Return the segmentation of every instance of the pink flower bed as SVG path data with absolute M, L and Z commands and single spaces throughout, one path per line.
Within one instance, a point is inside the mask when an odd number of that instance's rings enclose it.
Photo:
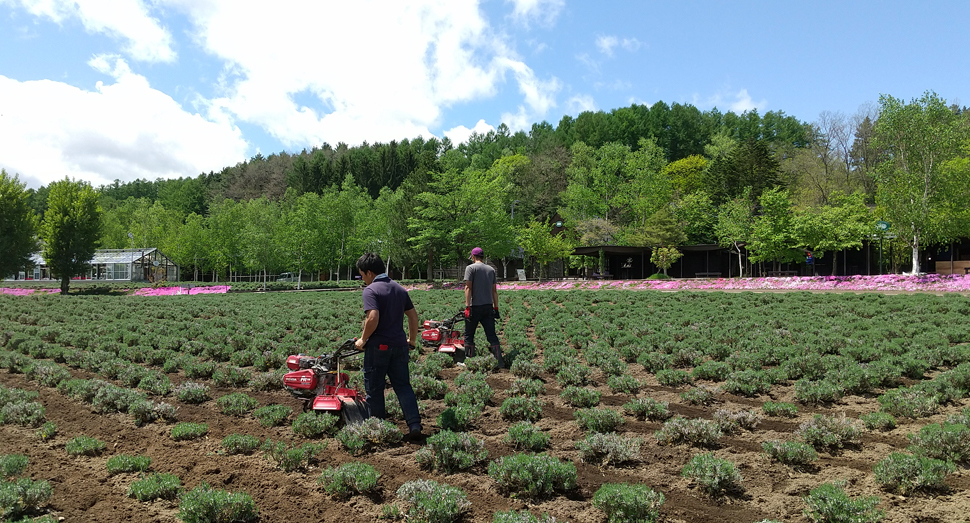
M 638 290 L 733 290 L 737 291 L 778 290 L 897 291 L 936 292 L 970 292 L 970 276 L 929 274 L 916 276 L 892 274 L 877 276 L 834 276 L 692 279 L 650 280 L 564 280 L 537 282 L 505 282 L 498 285 L 499 290 L 588 290 L 611 289 Z M 444 289 L 463 289 L 463 284 L 458 282 L 446 282 Z M 429 285 L 415 285 L 410 288 L 417 290 L 428 290 Z
M 231 286 L 199 286 L 190 288 L 180 287 L 141 288 L 135 291 L 132 295 L 141 296 L 152 296 L 181 295 L 208 294 L 213 293 L 220 294 L 228 292 Z

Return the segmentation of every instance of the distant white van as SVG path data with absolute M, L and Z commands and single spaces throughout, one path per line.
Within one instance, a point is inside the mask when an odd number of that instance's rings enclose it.
M 289 272 L 285 272 L 280 274 L 276 281 L 283 282 L 294 282 L 298 281 L 298 275 L 294 273 Z

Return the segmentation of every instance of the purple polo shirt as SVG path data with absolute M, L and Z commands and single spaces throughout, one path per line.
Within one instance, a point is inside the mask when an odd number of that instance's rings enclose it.
M 382 275 L 376 279 L 363 290 L 363 307 L 365 311 L 372 310 L 377 310 L 379 314 L 379 321 L 377 327 L 368 340 L 367 346 L 385 345 L 398 347 L 407 345 L 407 335 L 403 328 L 404 312 L 414 308 L 408 293 L 401 285 Z

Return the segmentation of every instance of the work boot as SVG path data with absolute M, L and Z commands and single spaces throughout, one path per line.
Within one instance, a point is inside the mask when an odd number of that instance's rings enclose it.
M 505 367 L 505 365 L 500 345 L 492 345 L 491 348 L 492 355 L 493 355 L 497 362 L 497 368 L 501 369 Z
M 421 441 L 424 437 L 421 425 L 417 425 L 409 428 L 409 432 L 403 436 L 404 441 L 409 442 L 417 442 Z
M 464 347 L 465 352 L 465 356 L 466 358 L 470 358 L 475 356 L 475 350 L 474 343 L 466 343 Z

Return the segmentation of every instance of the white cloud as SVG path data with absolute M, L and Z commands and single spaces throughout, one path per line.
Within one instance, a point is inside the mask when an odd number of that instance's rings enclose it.
M 730 109 L 736 113 L 739 113 L 755 109 L 763 110 L 767 105 L 767 101 L 763 99 L 757 102 L 753 100 L 746 89 L 743 89 L 735 94 L 735 99 L 730 104 Z
M 429 130 L 439 123 L 443 111 L 450 106 L 494 96 L 510 71 L 531 114 L 539 114 L 554 104 L 549 93 L 557 88 L 558 80 L 537 81 L 532 70 L 494 33 L 476 4 L 439 0 L 412 2 L 361 1 L 335 4 L 313 1 L 291 2 L 289 9 L 266 9 L 260 4 L 246 4 L 225 0 L 212 0 L 205 3 L 171 0 L 167 4 L 185 10 L 193 21 L 199 42 L 207 51 L 228 62 L 222 95 L 213 100 L 212 109 L 226 117 L 258 125 L 290 148 L 340 140 L 351 144 L 434 134 Z M 321 20 L 341 21 L 321 30 Z M 314 102 L 297 104 L 295 95 Z
M 19 4 L 32 15 L 47 18 L 59 24 L 70 18 L 77 18 L 88 32 L 103 34 L 126 41 L 125 52 L 135 60 L 151 62 L 171 62 L 175 60 L 176 54 L 172 47 L 171 35 L 160 25 L 159 21 L 151 16 L 145 2 L 141 0 L 0 0 L 0 3 Z
M 565 4 L 565 0 L 506 0 L 506 3 L 513 3 L 513 10 L 510 16 L 515 22 L 525 26 L 529 26 L 531 21 L 537 21 L 540 25 L 547 26 L 552 26 L 555 22 L 558 16 Z
M 118 179 L 124 181 L 192 176 L 234 164 L 245 157 L 247 146 L 238 129 L 225 123 L 212 122 L 199 115 L 187 112 L 169 96 L 152 88 L 144 77 L 133 73 L 125 61 L 116 56 L 97 56 L 89 62 L 94 69 L 111 77 L 110 83 L 98 82 L 94 90 L 88 91 L 63 83 L 47 80 L 21 82 L 0 75 L 0 142 L 5 145 L 0 165 L 10 173 L 22 173 L 22 178 L 47 184 L 67 176 L 88 181 L 97 186 Z
M 621 45 L 624 49 L 628 51 L 633 52 L 637 51 L 643 45 L 638 39 L 634 38 L 624 38 L 621 43 Z
M 596 40 L 596 45 L 600 52 L 609 56 L 613 56 L 613 50 L 619 43 L 618 37 L 612 36 L 599 36 Z
M 615 36 L 609 35 L 596 37 L 595 45 L 601 53 L 610 57 L 614 56 L 614 49 L 621 46 L 625 51 L 633 52 L 637 51 L 643 44 L 635 38 L 625 38 L 621 39 Z
M 615 79 L 609 82 L 595 82 L 593 85 L 596 90 L 624 91 L 632 89 L 632 83 L 628 81 L 620 79 Z
M 576 115 L 586 111 L 596 111 L 597 107 L 595 101 L 591 95 L 575 95 L 566 102 L 567 114 Z
M 643 100 L 634 96 L 632 96 L 627 98 L 627 105 L 643 105 L 649 108 L 654 104 Z
M 575 56 L 576 60 L 578 61 L 592 72 L 599 75 L 599 63 L 591 57 L 588 53 L 583 53 Z
M 534 72 L 523 64 L 511 62 L 507 65 L 514 73 L 518 81 L 519 89 L 525 98 L 525 105 L 520 105 L 515 113 L 503 113 L 502 122 L 507 124 L 512 131 L 523 130 L 528 130 L 533 122 L 540 120 L 556 105 L 555 96 L 561 88 L 561 83 L 555 78 L 543 81 L 535 77 Z
M 693 105 L 703 109 L 716 107 L 737 113 L 738 114 L 755 109 L 762 111 L 768 106 L 767 100 L 754 101 L 746 89 L 742 89 L 734 93 L 720 91 L 705 99 L 701 99 L 697 94 L 693 95 Z
M 540 55 L 546 51 L 550 50 L 550 46 L 544 42 L 533 39 L 527 40 L 528 45 L 532 50 L 532 54 L 537 56 Z
M 235 0 L 121 0 L 112 3 L 94 0 L 0 0 L 0 5 L 19 5 L 37 18 L 82 24 L 88 32 L 106 35 L 117 40 L 116 54 L 95 56 L 87 65 L 106 77 L 98 86 L 70 85 L 56 81 L 25 81 L 0 76 L 0 142 L 18 151 L 0 158 L 5 169 L 48 182 L 69 175 L 101 184 L 117 179 L 187 176 L 232 165 L 250 155 L 238 125 L 257 126 L 292 150 L 337 141 L 354 144 L 435 135 L 447 109 L 493 97 L 515 88 L 520 101 L 508 115 L 510 127 L 523 128 L 547 116 L 562 85 L 556 77 L 540 78 L 491 25 L 477 2 L 364 0 L 336 3 L 296 0 L 271 8 L 262 2 Z M 534 20 L 556 16 L 564 3 L 560 0 L 515 1 L 512 14 Z M 204 62 L 221 62 L 222 71 L 206 85 L 196 85 L 198 73 L 186 65 L 194 58 L 192 45 L 206 55 Z M 172 90 L 169 95 L 152 86 L 137 62 L 173 60 L 161 73 Z M 205 92 L 215 90 L 208 100 L 197 96 L 188 109 L 172 98 L 172 92 Z M 445 133 L 454 136 L 471 131 L 461 125 Z M 177 62 L 173 36 L 184 49 Z M 29 45 L 48 45 L 38 40 Z
M 443 132 L 444 135 L 449 138 L 454 146 L 466 142 L 473 132 L 480 134 L 486 134 L 490 131 L 494 131 L 495 127 L 486 123 L 483 119 L 480 119 L 472 129 L 470 129 L 464 126 L 459 126 Z

